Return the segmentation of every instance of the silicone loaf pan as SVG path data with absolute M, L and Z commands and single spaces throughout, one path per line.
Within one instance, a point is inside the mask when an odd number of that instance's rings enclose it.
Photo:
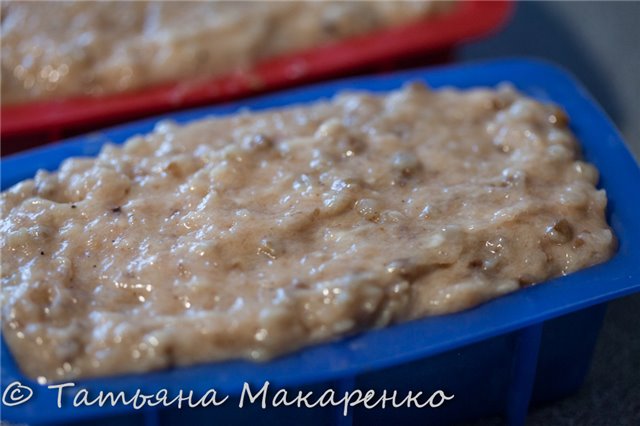
M 511 1 L 487 2 L 475 0 L 459 2 L 447 13 L 402 26 L 267 60 L 246 71 L 233 73 L 209 79 L 200 79 L 98 98 L 80 98 L 2 107 L 0 133 L 5 143 L 5 153 L 14 152 L 34 144 L 59 139 L 61 135 L 94 129 L 98 127 L 186 107 L 232 100 L 258 93 L 331 77 L 348 75 L 405 58 L 435 54 L 468 40 L 480 37 L 498 29 L 509 17 L 513 5 Z
M 640 170 L 612 124 L 583 88 L 565 72 L 550 64 L 524 59 L 511 59 L 350 79 L 297 89 L 234 104 L 200 109 L 154 118 L 11 156 L 2 161 L 2 188 L 34 175 L 39 168 L 53 170 L 68 156 L 95 155 L 105 142 L 121 143 L 132 135 L 150 132 L 158 120 L 169 118 L 181 123 L 207 116 L 229 114 L 241 108 L 256 110 L 318 100 L 349 88 L 380 92 L 397 88 L 409 81 L 425 81 L 433 87 L 452 86 L 458 87 L 493 86 L 507 80 L 528 95 L 563 106 L 587 160 L 595 164 L 601 172 L 600 186 L 608 191 L 608 220 L 619 240 L 619 250 L 608 262 L 509 294 L 463 312 L 415 320 L 309 348 L 261 364 L 235 360 L 147 373 L 77 381 L 61 393 L 61 409 L 57 405 L 58 392 L 23 376 L 3 339 L 1 373 L 4 420 L 31 424 L 81 422 L 89 424 L 166 424 L 185 423 L 244 424 L 250 422 L 265 424 L 449 424 L 494 414 L 506 416 L 510 424 L 523 424 L 530 403 L 552 400 L 578 390 L 586 374 L 608 300 L 640 291 L 640 222 L 637 215 L 640 205 Z M 238 408 L 244 385 L 256 392 L 268 381 L 272 390 L 288 389 L 290 398 L 299 391 L 321 393 L 331 389 L 338 393 L 374 390 L 378 396 L 384 391 L 430 395 L 439 390 L 453 397 L 436 408 L 349 406 L 345 413 L 343 405 L 310 408 L 272 407 L 270 398 L 264 410 L 258 402 Z M 230 398 L 224 405 L 195 408 L 168 406 L 136 408 L 123 403 L 75 407 L 73 401 L 80 393 L 121 392 L 130 397 L 139 392 L 150 395 L 163 390 L 173 396 L 190 391 L 202 397 L 211 389 Z M 31 396 L 25 403 L 13 404 L 11 397 Z

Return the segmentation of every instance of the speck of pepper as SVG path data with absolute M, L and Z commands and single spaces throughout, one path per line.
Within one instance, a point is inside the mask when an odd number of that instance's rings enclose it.
M 121 207 L 119 206 L 117 207 L 116 207 L 110 210 L 114 213 L 120 213 L 121 211 Z
M 44 251 L 40 251 L 40 255 L 44 256 L 45 254 L 45 252 Z
M 74 204 L 72 204 L 71 207 L 73 209 L 77 208 L 78 207 Z

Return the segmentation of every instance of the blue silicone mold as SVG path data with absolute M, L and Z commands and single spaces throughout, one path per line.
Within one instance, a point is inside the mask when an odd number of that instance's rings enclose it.
M 150 132 L 158 119 L 169 118 L 182 123 L 207 116 L 227 114 L 246 107 L 255 110 L 314 101 L 350 88 L 381 92 L 397 88 L 408 81 L 421 80 L 436 88 L 447 85 L 459 87 L 492 86 L 508 80 L 521 91 L 540 100 L 555 102 L 566 109 L 587 160 L 595 164 L 601 172 L 600 186 L 606 189 L 609 201 L 608 220 L 619 240 L 619 251 L 610 261 L 497 299 L 463 312 L 412 321 L 334 342 L 311 347 L 263 364 L 238 361 L 200 365 L 157 372 L 76 381 L 76 387 L 64 393 L 64 407 L 56 408 L 56 393 L 22 375 L 3 340 L 1 374 L 3 396 L 8 385 L 17 381 L 35 390 L 31 400 L 21 405 L 1 407 L 3 420 L 28 423 L 161 424 L 205 422 L 216 424 L 405 424 L 448 424 L 489 414 L 503 414 L 511 424 L 523 424 L 530 401 L 538 402 L 566 395 L 579 387 L 587 371 L 607 301 L 640 290 L 640 171 L 610 120 L 576 81 L 555 66 L 531 60 L 513 59 L 349 79 L 289 91 L 237 103 L 172 114 L 96 133 L 9 157 L 2 161 L 2 189 L 34 175 L 38 168 L 53 170 L 68 156 L 95 155 L 106 141 L 120 143 L 132 135 Z M 268 379 L 274 391 L 280 388 L 320 392 L 329 388 L 343 392 L 350 389 L 381 389 L 431 393 L 439 389 L 456 396 L 438 408 L 410 409 L 404 408 L 366 409 L 361 406 L 352 408 L 346 417 L 340 408 L 237 408 L 237 397 L 245 381 L 257 389 Z M 180 389 L 201 395 L 211 388 L 233 397 L 223 406 L 200 409 L 159 408 L 135 410 L 128 406 L 72 407 L 71 400 L 80 387 L 92 391 L 122 391 L 131 396 L 137 388 L 148 394 L 164 388 L 174 396 Z

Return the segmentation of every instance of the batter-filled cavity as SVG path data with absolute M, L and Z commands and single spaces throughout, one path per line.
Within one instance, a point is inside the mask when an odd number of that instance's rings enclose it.
M 424 316 L 458 311 L 515 290 L 607 260 L 615 250 L 615 240 L 605 220 L 606 193 L 596 188 L 598 170 L 582 160 L 562 109 L 531 100 L 510 88 L 433 91 L 418 83 L 387 94 L 343 93 L 328 102 L 201 120 L 184 126 L 163 122 L 150 134 L 131 138 L 121 147 L 106 145 L 97 158 L 71 158 L 56 173 L 42 172 L 2 193 L 2 320 L 4 336 L 26 374 L 54 379 L 141 371 L 232 358 L 263 359 L 366 329 Z

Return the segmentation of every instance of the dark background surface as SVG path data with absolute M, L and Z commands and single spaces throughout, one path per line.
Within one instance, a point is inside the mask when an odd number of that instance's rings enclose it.
M 596 2 L 518 2 L 513 20 L 501 33 L 487 40 L 469 45 L 458 52 L 457 59 L 464 60 L 512 56 L 530 56 L 548 59 L 566 68 L 583 83 L 617 125 L 636 158 L 640 158 L 640 2 L 622 2 L 600 1 Z M 640 293 L 611 303 L 600 335 L 591 370 L 585 384 L 577 394 L 556 403 L 531 409 L 527 425 L 597 425 L 640 426 Z M 500 419 L 488 419 L 477 424 L 501 424 Z M 640 185 L 639 181 L 629 185 Z

